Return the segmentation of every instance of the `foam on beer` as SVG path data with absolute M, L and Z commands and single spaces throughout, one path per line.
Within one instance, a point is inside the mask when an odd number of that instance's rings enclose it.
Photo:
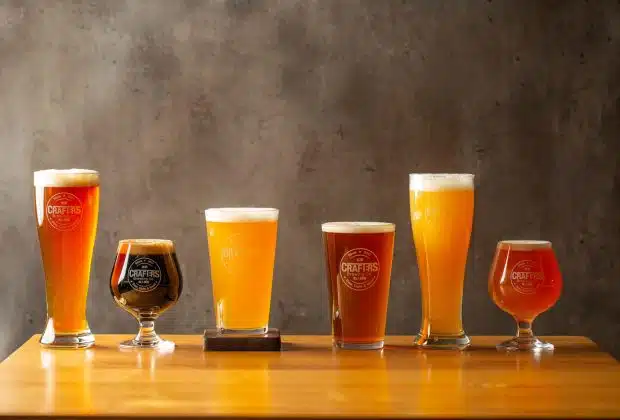
M 131 255 L 153 255 L 166 254 L 174 252 L 174 245 L 171 240 L 161 239 L 127 239 L 119 241 L 118 252 L 125 253 Z
M 410 174 L 410 191 L 432 191 L 474 189 L 474 174 L 466 174 Z
M 235 207 L 231 208 L 211 208 L 205 210 L 205 218 L 207 222 L 243 222 L 266 221 L 274 221 L 278 220 L 279 210 L 274 208 L 244 207 Z
M 94 186 L 99 185 L 99 174 L 96 170 L 80 169 L 66 169 L 62 170 L 56 169 L 34 171 L 34 186 L 43 187 L 51 186 L 54 187 L 77 187 Z
M 395 225 L 391 223 L 381 222 L 372 222 L 354 221 L 352 222 L 333 222 L 323 223 L 321 226 L 323 232 L 334 233 L 378 233 L 395 232 Z
M 551 241 L 537 240 L 503 240 L 498 243 L 498 249 L 522 250 L 524 251 L 540 249 L 551 248 L 552 246 Z

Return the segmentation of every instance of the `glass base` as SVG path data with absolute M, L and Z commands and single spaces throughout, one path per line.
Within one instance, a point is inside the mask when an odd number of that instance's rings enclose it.
M 84 348 L 88 348 L 94 345 L 95 341 L 94 335 L 92 334 L 90 330 L 75 334 L 55 334 L 52 330 L 51 334 L 47 329 L 41 337 L 40 343 L 43 347 L 54 348 L 77 349 Z
M 349 343 L 339 340 L 334 341 L 335 346 L 341 349 L 354 350 L 373 350 L 382 349 L 384 346 L 384 340 L 368 343 Z
M 174 342 L 161 339 L 158 335 L 155 339 L 146 340 L 134 339 L 121 342 L 118 346 L 122 349 L 155 349 L 165 351 L 171 350 L 175 348 L 175 344 Z
M 427 336 L 419 333 L 414 340 L 414 345 L 420 348 L 433 349 L 463 350 L 470 346 L 471 342 L 470 338 L 465 334 L 453 336 L 449 336 L 431 335 Z
M 248 336 L 265 335 L 268 331 L 268 326 L 263 328 L 253 329 L 237 329 L 217 328 L 218 335 L 227 335 Z
M 497 345 L 496 348 L 501 351 L 531 351 L 535 352 L 540 351 L 554 351 L 554 345 L 550 343 L 542 341 L 536 337 L 515 337 Z

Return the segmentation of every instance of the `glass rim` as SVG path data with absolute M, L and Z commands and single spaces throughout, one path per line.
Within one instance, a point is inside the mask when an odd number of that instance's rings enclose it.
M 322 223 L 321 226 L 322 231 L 328 233 L 348 233 L 352 234 L 375 233 L 384 233 L 395 232 L 395 224 L 388 222 L 362 221 L 341 221 L 337 222 L 330 222 Z
M 473 189 L 475 175 L 471 173 L 409 173 L 409 189 L 412 190 L 432 191 L 443 190 L 466 189 Z
M 409 173 L 410 178 L 414 177 L 418 177 L 443 178 L 466 178 L 470 179 L 475 177 L 475 174 L 471 173 L 450 173 L 446 172 L 446 173 L 441 172 L 435 173 L 428 172 L 426 173 Z
M 150 251 L 167 252 L 172 252 L 175 248 L 174 242 L 172 240 L 164 239 L 124 239 L 118 241 L 117 253 L 125 247 L 129 254 L 135 254 L 146 253 Z
M 69 187 L 92 186 L 98 186 L 100 177 L 98 170 L 72 168 L 70 169 L 48 169 L 38 170 L 33 172 L 33 182 L 34 186 L 47 187 Z
M 528 250 L 544 249 L 548 249 L 552 248 L 552 242 L 547 240 L 537 240 L 518 239 L 514 240 L 502 240 L 498 241 L 497 246 L 498 249 Z
M 220 207 L 216 208 L 208 208 L 204 210 L 205 218 L 206 222 L 232 222 L 255 221 L 273 221 L 278 220 L 279 214 L 279 209 L 271 207 Z

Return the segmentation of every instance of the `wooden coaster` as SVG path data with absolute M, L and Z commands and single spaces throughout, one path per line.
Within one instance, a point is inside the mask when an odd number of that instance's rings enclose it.
M 269 329 L 267 333 L 263 335 L 221 335 L 215 330 L 209 329 L 204 331 L 204 345 L 203 349 L 206 351 L 281 351 L 281 338 L 279 330 L 275 329 Z

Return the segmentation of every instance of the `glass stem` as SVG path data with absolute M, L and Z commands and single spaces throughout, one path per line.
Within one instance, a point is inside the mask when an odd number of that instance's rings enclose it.
M 516 337 L 517 340 L 521 342 L 529 342 L 534 341 L 535 337 L 532 330 L 532 322 L 528 321 L 518 320 L 517 318 L 517 323 L 518 327 Z
M 159 337 L 155 331 L 155 321 L 156 317 L 152 316 L 145 316 L 141 315 L 139 319 L 140 328 L 135 340 L 143 344 L 155 344 L 160 341 Z

